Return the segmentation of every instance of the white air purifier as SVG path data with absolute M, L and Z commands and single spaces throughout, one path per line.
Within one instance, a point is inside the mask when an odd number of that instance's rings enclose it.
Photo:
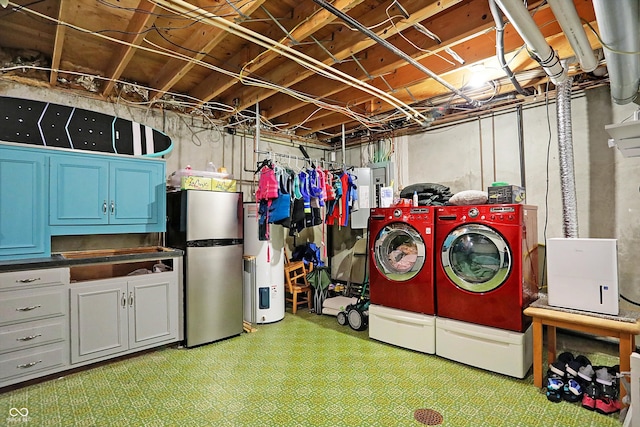
M 548 305 L 558 307 L 614 315 L 619 315 L 619 298 L 617 252 L 617 239 L 581 238 L 549 238 L 547 242 L 546 250 L 547 258 Z

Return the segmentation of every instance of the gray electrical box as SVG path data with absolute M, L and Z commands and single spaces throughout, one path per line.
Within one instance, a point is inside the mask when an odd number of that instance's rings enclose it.
M 393 162 L 380 162 L 378 163 L 374 163 L 370 165 L 371 173 L 371 178 L 374 194 L 374 205 L 371 207 L 380 207 L 380 188 L 390 186 L 394 178 L 393 173 Z
M 376 207 L 375 202 L 375 194 L 371 176 L 372 169 L 368 168 L 354 168 L 352 174 L 352 175 L 356 177 L 355 182 L 357 189 L 357 210 L 352 211 L 350 215 L 351 229 L 366 229 L 368 226 L 368 221 L 370 212 L 370 208 Z

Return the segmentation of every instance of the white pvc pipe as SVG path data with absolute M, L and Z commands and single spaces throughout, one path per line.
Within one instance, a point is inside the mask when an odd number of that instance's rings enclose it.
M 548 0 L 551 9 L 569 42 L 579 61 L 581 69 L 586 72 L 592 72 L 598 65 L 597 57 L 594 54 L 586 34 L 572 0 Z
M 538 61 L 553 83 L 557 85 L 566 80 L 567 74 L 556 53 L 548 44 L 531 16 L 521 0 L 495 0 L 498 5 L 518 32 L 529 48 L 537 57 Z

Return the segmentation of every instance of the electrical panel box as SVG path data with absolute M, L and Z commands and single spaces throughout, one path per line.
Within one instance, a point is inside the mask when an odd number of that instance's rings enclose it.
M 368 227 L 368 223 L 370 208 L 375 207 L 375 194 L 373 190 L 371 171 L 371 168 L 354 168 L 352 174 L 356 177 L 355 182 L 357 189 L 357 209 L 350 214 L 351 228 L 354 229 L 365 229 Z
M 393 162 L 378 162 L 370 165 L 371 171 L 371 177 L 373 189 L 375 197 L 375 203 L 373 207 L 381 207 L 381 188 L 392 186 L 392 181 L 394 180 L 393 171 Z

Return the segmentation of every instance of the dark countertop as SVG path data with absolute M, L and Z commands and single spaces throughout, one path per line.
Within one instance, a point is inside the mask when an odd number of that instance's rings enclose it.
M 42 258 L 23 259 L 7 261 L 0 261 L 0 272 L 21 271 L 35 269 L 78 266 L 83 265 L 110 263 L 119 263 L 158 260 L 184 256 L 184 251 L 180 249 L 161 247 L 149 247 L 144 251 L 140 251 L 141 248 L 132 249 L 129 253 L 127 249 L 68 252 L 54 254 L 50 257 Z

